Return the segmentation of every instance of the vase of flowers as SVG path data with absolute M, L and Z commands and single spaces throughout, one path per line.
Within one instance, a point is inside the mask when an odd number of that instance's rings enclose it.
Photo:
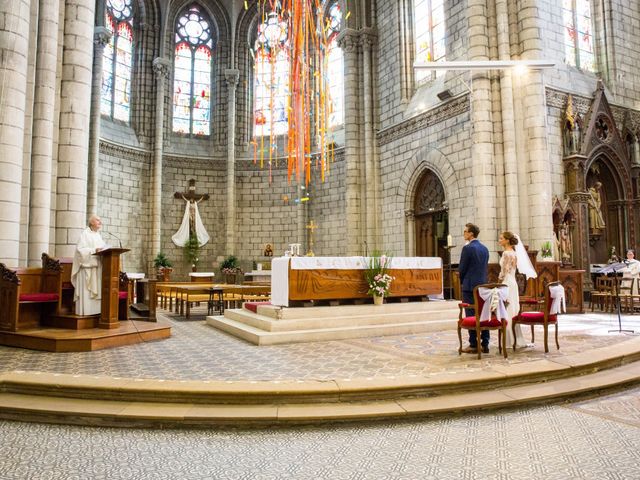
M 373 297 L 374 305 L 383 305 L 384 297 L 389 295 L 390 286 L 394 278 L 387 272 L 391 261 L 391 257 L 386 255 L 374 252 L 372 257 L 369 258 L 368 268 L 365 269 L 365 279 L 369 288 L 367 293 Z
M 551 242 L 547 241 L 542 244 L 541 247 L 540 251 L 541 255 L 543 261 L 551 261 L 553 258 L 552 247 Z
M 239 263 L 237 257 L 230 255 L 223 260 L 220 266 L 225 279 L 225 283 L 230 284 L 236 284 L 238 279 L 238 275 L 242 275 L 243 272 L 239 266 Z

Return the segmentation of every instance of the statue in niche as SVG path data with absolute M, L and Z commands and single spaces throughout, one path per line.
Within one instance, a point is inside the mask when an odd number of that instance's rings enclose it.
M 588 201 L 589 211 L 589 225 L 592 233 L 599 233 L 606 227 L 602 210 L 602 202 L 601 193 L 602 183 L 598 181 L 593 186 L 589 188 L 588 192 L 590 196 Z
M 569 95 L 563 123 L 563 132 L 564 150 L 565 156 L 576 154 L 579 150 L 581 141 L 580 134 L 580 120 L 579 115 L 574 116 L 572 104 L 572 96 Z
M 572 260 L 572 246 L 571 235 L 570 231 L 569 226 L 565 221 L 560 226 L 558 233 L 559 235 L 559 245 L 560 259 L 563 265 L 571 264 Z

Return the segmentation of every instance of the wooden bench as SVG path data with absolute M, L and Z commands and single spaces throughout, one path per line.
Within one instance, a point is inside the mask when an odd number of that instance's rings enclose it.
M 10 269 L 0 262 L 0 330 L 14 332 L 26 329 L 36 328 L 41 325 L 42 316 L 54 314 L 58 311 L 61 294 L 61 267 L 58 261 L 43 253 L 42 258 L 43 266 L 39 268 L 24 268 Z

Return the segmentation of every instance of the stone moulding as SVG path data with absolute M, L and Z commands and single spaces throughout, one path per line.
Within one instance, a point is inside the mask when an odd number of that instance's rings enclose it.
M 453 99 L 400 123 L 384 129 L 377 134 L 377 137 L 380 145 L 384 145 L 411 134 L 454 117 L 470 110 L 470 97 L 468 93 L 454 98 Z

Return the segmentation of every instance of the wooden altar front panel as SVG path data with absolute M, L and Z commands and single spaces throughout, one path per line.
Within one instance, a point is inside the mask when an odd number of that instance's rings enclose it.
M 564 287 L 565 291 L 567 313 L 584 313 L 583 280 L 584 270 L 567 270 L 559 269 L 560 281 Z
M 368 298 L 368 286 L 364 278 L 364 269 L 307 269 L 303 270 L 289 269 L 289 300 L 324 300 L 345 299 Z M 390 290 L 390 297 L 410 297 L 432 295 L 438 295 L 442 293 L 443 280 L 442 269 L 390 269 L 389 274 L 394 277 Z

